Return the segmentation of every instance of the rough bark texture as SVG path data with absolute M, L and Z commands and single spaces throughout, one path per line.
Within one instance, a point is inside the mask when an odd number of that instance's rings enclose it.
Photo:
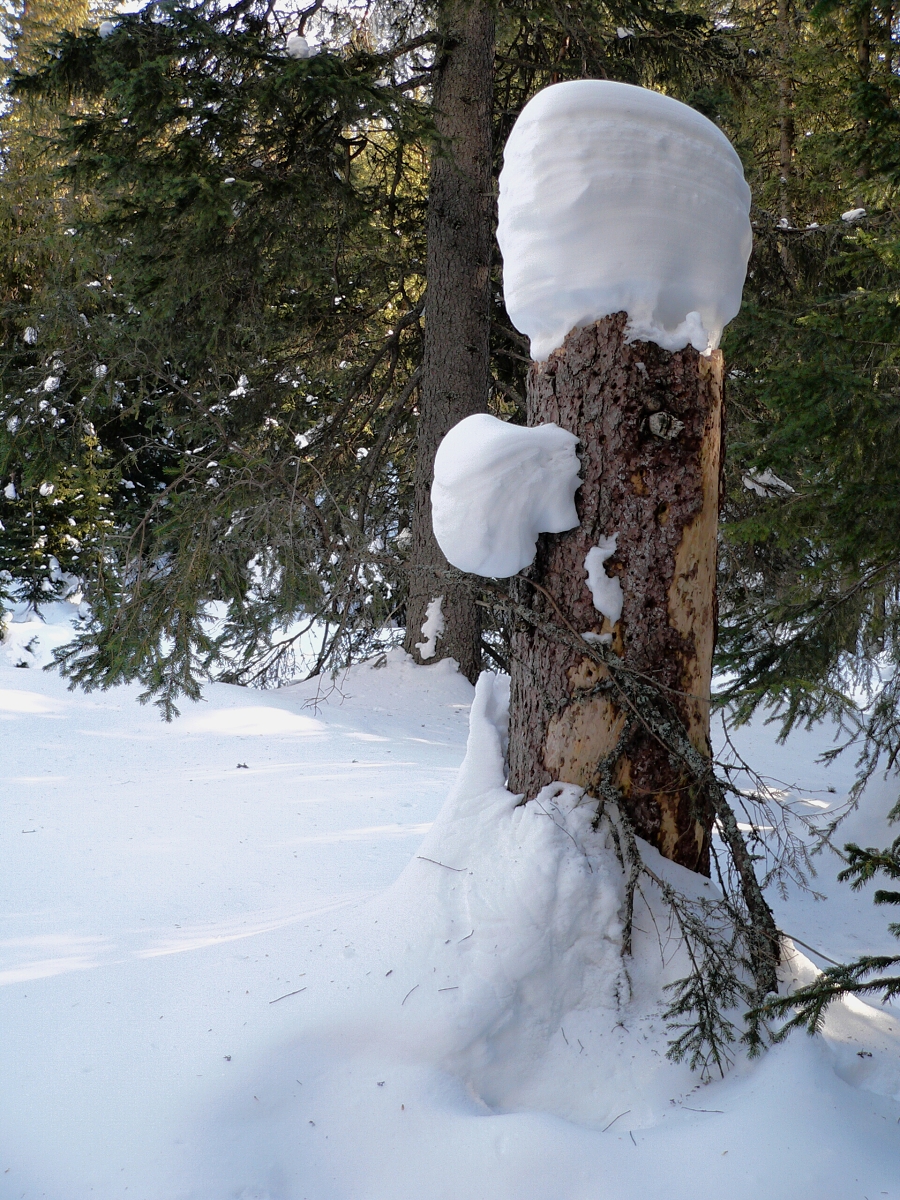
M 430 172 L 427 236 L 427 287 L 423 371 L 418 435 L 405 650 L 421 663 L 416 644 L 422 642 L 421 628 L 429 601 L 442 595 L 445 630 L 430 661 L 453 657 L 473 682 L 481 667 L 479 611 L 470 596 L 446 580 L 447 565 L 432 532 L 430 491 L 436 450 L 447 431 L 465 417 L 487 409 L 489 389 L 490 273 L 493 234 L 492 157 L 491 153 L 494 29 L 493 10 L 481 0 L 444 0 L 440 23 L 446 41 L 434 84 L 435 123 L 441 141 L 433 153 Z
M 621 313 L 570 334 L 561 349 L 531 369 L 528 388 L 528 424 L 555 422 L 579 436 L 583 483 L 576 498 L 582 525 L 569 533 L 541 537 L 534 565 L 523 575 L 549 592 L 565 620 L 578 632 L 613 633 L 612 650 L 666 691 L 685 727 L 692 746 L 709 756 L 709 696 L 717 617 L 715 579 L 722 417 L 722 360 L 718 351 L 707 359 L 691 348 L 671 354 L 650 343 L 624 343 L 625 313 Z M 620 747 L 626 709 L 590 688 L 603 679 L 606 668 L 524 626 L 514 633 L 510 741 L 510 789 L 531 796 L 547 783 L 558 779 L 593 789 L 600 761 L 617 749 L 616 778 L 638 833 L 668 858 L 707 874 L 712 815 L 707 802 L 699 800 L 683 763 L 675 762 L 639 721 Z M 589 548 L 618 532 L 617 550 L 605 568 L 622 581 L 625 608 L 614 630 L 594 608 L 583 562 Z M 559 616 L 543 592 L 523 580 L 515 583 L 520 600 L 558 623 Z
M 790 0 L 778 0 L 776 19 L 779 43 L 778 83 L 779 95 L 779 115 L 780 217 L 791 222 L 793 217 L 792 208 L 792 179 L 795 132 L 793 109 L 793 85 L 790 72 L 791 52 L 791 21 Z

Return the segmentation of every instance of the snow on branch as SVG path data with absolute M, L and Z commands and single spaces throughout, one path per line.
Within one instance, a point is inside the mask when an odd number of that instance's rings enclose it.
M 630 340 L 647 340 L 673 352 L 690 344 L 704 353 L 717 347 L 724 326 L 738 313 L 752 238 L 749 217 L 750 194 L 738 156 L 725 135 L 703 115 L 668 96 L 631 85 L 601 80 L 579 80 L 553 85 L 538 93 L 523 109 L 507 142 L 500 179 L 498 240 L 503 254 L 505 303 L 513 324 L 530 338 L 532 359 L 542 360 L 561 345 L 568 333 L 618 311 L 628 312 Z

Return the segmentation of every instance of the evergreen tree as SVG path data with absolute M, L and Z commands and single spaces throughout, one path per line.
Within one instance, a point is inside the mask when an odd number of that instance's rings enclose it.
M 2 508 L 4 531 L 0 567 L 0 595 L 15 581 L 15 597 L 35 606 L 64 591 L 78 589 L 78 576 L 89 574 L 111 514 L 103 456 L 92 431 L 65 430 L 79 448 L 60 463 L 48 449 L 48 431 L 63 432 L 56 392 L 59 386 L 58 357 L 54 346 L 40 345 L 35 313 L 54 289 L 71 285 L 73 242 L 63 233 L 77 218 L 70 191 L 57 178 L 44 146 L 58 128 L 58 116 L 51 105 L 5 101 L 0 118 L 0 338 L 6 359 L 34 377 L 30 399 L 20 398 L 20 411 L 6 413 L 5 439 L 16 438 L 29 409 L 36 435 L 27 458 L 14 464 L 4 462 Z M 32 0 L 25 4 L 8 3 L 0 7 L 0 40 L 7 48 L 4 62 L 7 69 L 36 70 L 63 31 L 74 33 L 88 21 L 88 4 L 82 0 Z
M 67 255 L 60 228 L 55 242 L 72 274 L 37 305 L 33 321 L 16 309 L 19 351 L 24 328 L 36 330 L 53 358 L 6 356 L 7 473 L 35 473 L 37 417 L 28 408 L 53 362 L 63 363 L 59 399 L 74 408 L 52 416 L 69 430 L 93 429 L 113 481 L 105 489 L 116 512 L 89 584 L 96 622 L 66 661 L 75 678 L 88 684 L 140 677 L 169 704 L 204 675 L 230 669 L 233 679 L 277 679 L 292 666 L 275 632 L 300 614 L 327 622 L 331 656 L 361 650 L 388 617 L 404 618 L 403 530 L 408 520 L 423 293 L 423 163 L 428 131 L 421 108 L 407 98 L 428 81 L 435 38 L 422 16 L 391 9 L 395 25 L 353 30 L 343 49 L 298 62 L 285 56 L 285 30 L 252 6 L 226 11 L 182 3 L 157 6 L 120 20 L 113 36 L 70 38 L 42 71 L 18 83 L 18 94 L 68 110 L 57 151 L 68 161 L 65 183 L 84 212 L 72 226 L 81 255 Z M 542 83 L 586 72 L 673 83 L 729 59 L 728 43 L 700 18 L 643 4 L 630 9 L 627 30 L 619 9 L 575 10 L 564 19 L 541 7 L 502 12 L 495 156 L 518 106 Z M 495 343 L 503 344 L 492 403 L 508 413 L 521 391 L 523 344 L 505 320 L 496 324 Z M 77 461 L 77 444 L 54 425 L 46 461 Z M 227 606 L 227 620 L 210 636 L 209 601 Z M 59 318 L 50 336 L 48 306 Z
M 106 541 L 102 568 L 90 580 L 95 623 L 65 660 L 75 679 L 95 684 L 140 677 L 169 709 L 180 689 L 196 694 L 197 680 L 237 657 L 237 677 L 267 670 L 274 632 L 299 612 L 328 619 L 346 643 L 383 622 L 391 601 L 381 562 L 386 541 L 394 535 L 405 470 L 402 447 L 385 469 L 390 432 L 409 415 L 422 287 L 414 242 L 422 217 L 412 133 L 421 135 L 420 110 L 384 77 L 392 62 L 361 47 L 299 60 L 285 53 L 284 34 L 251 14 L 224 16 L 207 7 L 169 5 L 123 19 L 112 36 L 71 38 L 43 71 L 22 80 L 18 94 L 78 103 L 61 124 L 60 144 L 70 158 L 66 182 L 88 209 L 74 232 L 89 248 L 94 270 L 57 294 L 64 333 L 52 330 L 60 366 L 58 403 L 72 407 L 64 425 L 95 428 L 128 499 Z M 7 429 L 33 452 L 35 432 L 22 365 L 8 359 L 7 382 Z M 224 624 L 210 637 L 210 601 L 228 606 Z M 72 456 L 56 439 L 56 462 Z
M 732 677 L 725 695 L 745 718 L 761 703 L 781 713 L 785 728 L 831 714 L 844 722 L 849 739 L 863 737 L 863 777 L 885 748 L 892 763 L 898 749 L 900 595 L 898 422 L 900 418 L 900 305 L 896 296 L 900 255 L 898 131 L 900 118 L 900 79 L 896 71 L 899 26 L 891 9 L 872 6 L 843 9 L 821 5 L 809 12 L 791 10 L 791 47 L 788 56 L 758 38 L 758 78 L 743 97 L 718 97 L 725 123 L 733 129 L 754 186 L 756 243 L 742 311 L 724 344 L 730 361 L 730 489 L 725 513 L 720 664 Z M 790 173 L 785 178 L 776 141 L 778 93 L 767 83 L 785 72 L 790 82 L 791 124 Z
M 888 975 L 882 973 L 900 965 L 899 955 L 865 955 L 848 964 L 829 966 L 811 983 L 784 997 L 770 998 L 761 1011 L 761 1015 L 781 1017 L 793 1010 L 793 1014 L 777 1033 L 777 1040 L 783 1040 L 794 1028 L 805 1027 L 811 1035 L 821 1030 L 827 1008 L 834 1000 L 846 995 L 862 996 L 879 995 L 883 1004 L 900 995 L 900 974 Z M 900 837 L 888 849 L 862 848 L 852 843 L 846 845 L 849 865 L 838 877 L 843 881 L 852 881 L 853 890 L 859 890 L 879 873 L 892 881 L 900 881 Z M 900 904 L 900 890 L 876 889 L 873 898 L 875 904 Z M 889 924 L 890 933 L 900 938 L 900 922 Z

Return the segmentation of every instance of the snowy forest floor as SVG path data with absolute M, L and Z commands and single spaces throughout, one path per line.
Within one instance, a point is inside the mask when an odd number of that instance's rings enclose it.
M 4 736 L 0 934 L 0 1199 L 5 1200 L 642 1200 L 900 1200 L 900 1011 L 852 1002 L 834 1007 L 822 1038 L 799 1035 L 708 1085 L 667 1059 L 658 989 L 678 972 L 680 951 L 651 899 L 641 912 L 635 958 L 627 980 L 618 957 L 620 878 L 609 850 L 591 842 L 589 814 L 571 788 L 519 809 L 502 787 L 502 687 L 493 678 L 479 688 L 463 770 L 473 688 L 446 663 L 417 669 L 399 652 L 353 669 L 333 686 L 315 681 L 268 693 L 215 684 L 171 726 L 136 701 L 137 689 L 73 694 L 55 674 L 16 668 L 31 632 L 22 628 L 0 648 L 0 715 Z M 883 911 L 835 880 L 839 862 L 822 858 L 816 886 L 827 898 L 771 896 L 781 928 L 834 960 L 895 948 Z M 827 729 L 793 736 L 784 748 L 760 725 L 740 733 L 740 749 L 759 771 L 819 805 L 840 803 L 852 780 L 851 760 L 825 770 L 814 760 L 831 743 Z M 845 828 L 846 838 L 884 846 L 896 784 L 878 780 Z M 698 891 L 698 879 L 655 860 L 675 883 Z M 798 954 L 794 974 L 807 978 L 812 965 Z

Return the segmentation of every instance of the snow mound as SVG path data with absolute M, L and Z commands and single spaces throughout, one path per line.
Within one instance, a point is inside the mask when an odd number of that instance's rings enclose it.
M 663 911 L 642 914 L 649 932 L 645 953 L 626 964 L 622 954 L 623 872 L 603 829 L 594 829 L 595 803 L 573 784 L 553 783 L 526 804 L 505 788 L 509 678 L 485 673 L 480 677 L 472 706 L 466 756 L 445 804 L 415 855 L 394 885 L 338 929 L 341 952 L 324 955 L 325 976 L 310 960 L 303 978 L 303 1037 L 286 1056 L 292 1064 L 332 1056 L 325 1070 L 334 1085 L 354 1059 L 354 1073 L 383 1070 L 396 1082 L 398 1068 L 427 1073 L 430 1094 L 458 1093 L 474 1113 L 539 1112 L 601 1129 L 627 1108 L 630 1128 L 653 1127 L 668 1110 L 673 1096 L 691 1090 L 696 1082 L 687 1067 L 667 1062 L 660 1002 L 662 983 L 686 973 L 685 956 L 667 935 Z M 664 861 L 647 845 L 648 860 L 679 887 L 709 889 L 709 883 Z M 352 1103 L 346 1092 L 338 1106 Z
M 867 1186 L 886 1185 L 895 1172 L 896 1108 L 887 1098 L 897 1087 L 895 1019 L 884 1017 L 874 1038 L 868 1006 L 859 1004 L 839 1031 L 826 1021 L 826 1046 L 798 1036 L 752 1064 L 741 1055 L 730 1075 L 703 1088 L 686 1066 L 666 1060 L 667 1032 L 661 1015 L 664 984 L 686 973 L 687 958 L 663 906 L 644 888 L 636 912 L 634 957 L 623 961 L 621 945 L 622 872 L 602 830 L 593 829 L 593 805 L 572 785 L 552 784 L 526 805 L 504 788 L 509 679 L 483 674 L 473 702 L 465 761 L 444 807 L 413 860 L 390 890 L 311 940 L 319 946 L 304 962 L 303 991 L 282 1001 L 295 1006 L 302 1028 L 235 1079 L 232 1100 L 220 1105 L 196 1200 L 222 1197 L 414 1200 L 489 1195 L 505 1200 L 692 1198 L 726 1194 L 742 1200 L 799 1194 L 842 1200 L 847 1193 L 842 1153 L 865 1143 Z M 712 883 L 672 864 L 642 843 L 645 860 L 675 887 L 696 898 L 714 894 Z M 797 983 L 814 968 L 798 954 L 783 974 Z M 862 1169 L 857 1158 L 846 1169 L 855 1181 Z M 287 1033 L 289 1009 L 278 1007 Z
M 435 537 L 449 562 L 461 570 L 488 577 L 504 578 L 514 574 L 533 562 L 538 534 L 563 532 L 580 524 L 573 498 L 580 484 L 576 436 L 552 423 L 531 428 L 513 425 L 486 414 L 475 414 L 458 423 L 444 438 L 436 454 L 432 492 L 432 512 Z
M 301 34 L 294 32 L 289 35 L 286 41 L 285 48 L 288 56 L 297 59 L 304 60 L 315 56 L 317 50 L 309 45 L 308 40 Z
M 628 312 L 630 339 L 652 341 L 670 351 L 691 345 L 705 353 L 717 347 L 724 326 L 738 313 L 752 238 L 749 216 L 750 193 L 737 154 L 723 133 L 700 113 L 665 95 L 626 84 L 593 79 L 554 84 L 540 92 L 524 107 L 507 142 L 500 179 L 498 240 L 503 255 L 506 308 L 515 326 L 530 338 L 532 358 L 542 360 L 561 345 L 568 333 L 614 312 Z
M 79 622 L 86 619 L 89 611 L 80 592 L 74 589 L 69 597 L 44 604 L 39 612 L 25 602 L 10 601 L 11 607 L 0 611 L 0 664 L 21 668 L 43 668 L 53 663 L 55 650 L 71 641 L 77 632 Z

